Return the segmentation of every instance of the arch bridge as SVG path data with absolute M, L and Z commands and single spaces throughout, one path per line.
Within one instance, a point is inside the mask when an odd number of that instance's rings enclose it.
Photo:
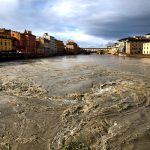
M 111 49 L 109 48 L 82 48 L 84 52 L 91 53 L 105 54 L 106 53 Z

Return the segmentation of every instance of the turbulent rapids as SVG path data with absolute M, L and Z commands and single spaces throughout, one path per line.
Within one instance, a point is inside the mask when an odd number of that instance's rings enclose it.
M 63 57 L 25 61 L 8 62 L 0 64 L 0 145 L 0 149 L 5 150 L 71 150 L 75 149 L 100 150 L 147 150 L 150 146 L 150 118 L 150 79 L 148 75 L 150 75 L 150 59 L 125 59 L 109 56 L 96 56 Z

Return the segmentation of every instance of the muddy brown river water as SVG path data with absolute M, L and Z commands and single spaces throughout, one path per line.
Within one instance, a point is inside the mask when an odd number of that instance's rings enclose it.
M 97 150 L 148 150 L 150 147 L 150 66 L 150 59 L 144 58 L 132 58 L 102 55 L 81 55 L 77 56 L 70 56 L 41 59 L 6 62 L 0 63 L 0 150 L 62 150 L 86 149 Z

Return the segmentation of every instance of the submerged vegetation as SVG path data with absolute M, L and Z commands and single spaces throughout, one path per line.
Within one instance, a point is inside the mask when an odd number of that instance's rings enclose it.
M 71 142 L 70 144 L 65 146 L 64 150 L 89 150 L 91 149 L 87 147 L 84 143 L 78 142 Z

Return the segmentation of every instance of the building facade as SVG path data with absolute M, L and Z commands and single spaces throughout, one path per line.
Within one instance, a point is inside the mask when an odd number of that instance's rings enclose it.
M 33 35 L 31 31 L 28 31 L 24 30 L 26 31 L 22 34 L 23 38 L 23 42 L 25 45 L 24 53 L 25 51 L 25 53 L 31 55 L 29 54 L 34 55 L 36 54 L 36 36 Z
M 0 29 L 0 52 L 12 51 L 12 45 L 11 34 L 11 30 L 9 30 L 2 28 L 4 29 Z
M 119 43 L 115 43 L 110 46 L 108 46 L 109 50 L 108 49 L 108 54 L 114 54 L 112 55 L 118 54 L 119 48 Z
M 12 43 L 13 50 L 15 50 L 19 52 L 21 52 L 21 47 L 23 47 L 23 40 L 20 32 L 15 31 L 11 31 Z M 25 48 L 25 45 L 24 46 Z
M 126 51 L 126 41 L 119 41 L 118 44 L 118 52 L 121 53 L 125 53 Z
M 21 40 L 21 33 L 16 31 L 11 31 L 11 37 L 18 39 L 20 42 Z
M 48 56 L 52 56 L 57 54 L 57 47 L 55 38 L 49 35 L 47 34 L 49 33 L 44 33 L 44 35 L 43 36 L 38 38 L 38 40 L 41 44 L 41 49 L 45 50 L 44 51 L 44 55 Z
M 46 56 L 48 56 L 52 55 L 51 47 L 51 43 L 50 40 L 47 39 L 43 37 L 40 37 L 39 40 L 41 45 L 40 50 L 44 52 L 42 53 Z
M 126 53 L 129 54 L 142 54 L 143 46 L 143 42 L 141 41 L 130 41 L 126 43 Z
M 41 38 L 37 38 L 36 41 L 36 47 L 37 55 L 44 56 L 45 55 L 44 50 L 44 45 L 40 39 Z
M 19 51 L 28 55 L 35 55 L 36 53 L 36 36 L 33 35 L 31 31 L 26 31 L 26 29 L 24 33 L 22 33 L 14 31 L 11 32 L 11 37 L 12 37 L 18 40 L 19 41 L 19 45 L 17 49 L 17 51 Z
M 143 54 L 143 43 L 150 41 L 150 39 L 149 39 L 145 37 L 130 37 L 123 39 L 119 40 L 119 52 L 122 52 L 128 54 Z
M 76 44 L 78 43 L 73 42 L 75 41 L 69 40 L 66 45 L 66 53 L 69 54 L 78 54 L 80 51 L 80 49 L 78 45 Z
M 60 55 L 65 54 L 65 46 L 63 42 L 63 41 L 58 40 L 54 41 L 56 42 L 57 50 L 57 54 Z
M 150 42 L 145 42 L 147 43 L 143 43 L 143 54 L 146 55 L 150 55 Z
M 48 33 L 44 33 L 43 38 L 44 38 L 50 41 L 50 55 L 56 55 L 57 53 L 57 47 L 55 38 L 52 36 L 48 35 Z
M 13 37 L 11 38 L 12 40 L 12 50 L 15 52 L 21 52 L 19 50 L 20 44 L 19 40 Z

